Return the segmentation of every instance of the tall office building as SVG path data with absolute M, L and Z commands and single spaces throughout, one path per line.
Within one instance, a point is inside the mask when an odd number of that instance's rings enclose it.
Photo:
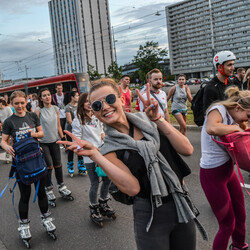
M 108 0 L 52 0 L 48 2 L 49 8 L 53 42 L 55 57 L 55 61 L 57 74 L 61 74 L 75 72 L 87 72 L 90 64 L 101 74 L 106 73 L 109 65 L 113 62 L 112 43 Z
M 185 73 L 192 77 L 197 77 L 210 76 L 212 71 L 213 48 L 215 53 L 223 50 L 229 50 L 236 54 L 237 59 L 235 65 L 237 67 L 250 67 L 250 0 L 243 0 L 239 1 L 231 0 L 186 0 L 166 7 L 166 12 L 168 35 L 171 69 L 172 74 L 176 74 Z

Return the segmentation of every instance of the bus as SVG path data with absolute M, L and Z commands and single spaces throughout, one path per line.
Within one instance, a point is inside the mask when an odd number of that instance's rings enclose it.
M 18 90 L 24 91 L 27 90 L 28 94 L 37 93 L 40 89 L 45 87 L 49 89 L 50 90 L 52 94 L 56 92 L 55 88 L 57 83 L 62 83 L 64 92 L 69 92 L 72 88 L 76 87 L 79 93 L 88 92 L 89 90 L 89 77 L 87 73 L 69 73 L 71 74 L 67 74 L 50 77 L 28 82 L 29 83 L 22 83 L 8 86 L 0 88 L 0 95 L 7 94 L 8 94 L 9 97 L 13 91 Z

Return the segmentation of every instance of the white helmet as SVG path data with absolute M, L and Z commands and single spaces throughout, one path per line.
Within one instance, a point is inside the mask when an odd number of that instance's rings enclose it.
M 214 56 L 213 61 L 215 68 L 217 69 L 218 64 L 220 64 L 220 65 L 227 61 L 234 60 L 236 60 L 236 58 L 234 54 L 230 51 L 222 51 L 220 52 L 219 52 Z

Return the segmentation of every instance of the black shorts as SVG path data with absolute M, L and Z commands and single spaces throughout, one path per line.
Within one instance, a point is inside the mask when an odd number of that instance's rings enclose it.
M 52 169 L 54 166 L 54 168 L 58 168 L 62 166 L 61 161 L 61 155 L 60 148 L 59 144 L 56 144 L 56 142 L 52 142 L 54 143 L 40 143 L 41 148 L 42 147 L 44 154 L 46 164 L 48 169 Z

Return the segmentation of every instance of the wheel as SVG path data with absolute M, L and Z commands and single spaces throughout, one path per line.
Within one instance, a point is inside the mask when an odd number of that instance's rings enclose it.
M 115 220 L 116 220 L 117 217 L 116 214 L 113 214 L 112 219 Z
M 56 207 L 56 203 L 52 201 L 50 201 L 48 202 L 50 206 L 55 207 Z
M 74 199 L 74 197 L 70 195 L 69 197 L 68 195 L 68 200 L 73 201 Z
M 54 240 L 58 239 L 57 238 L 57 237 L 54 233 L 50 232 L 48 232 L 49 236 Z
M 28 240 L 23 240 L 24 243 L 27 248 L 30 249 L 30 244 Z
M 100 222 L 99 225 L 102 229 L 104 225 L 103 222 Z

